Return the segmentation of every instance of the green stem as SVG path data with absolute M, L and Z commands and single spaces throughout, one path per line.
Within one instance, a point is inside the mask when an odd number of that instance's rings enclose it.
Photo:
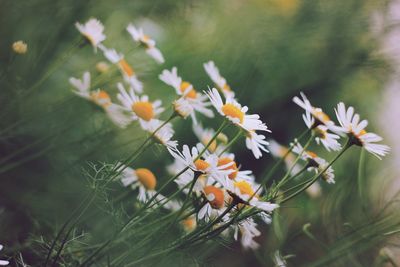
M 275 173 L 279 166 L 284 162 L 286 158 L 291 152 L 294 146 L 295 145 L 291 145 L 286 152 L 272 167 L 272 168 L 262 174 L 261 177 L 263 177 L 261 180 L 261 184 L 263 184 L 265 185 L 272 177 Z M 300 141 L 305 135 L 311 131 L 310 129 L 307 129 L 296 139 Z
M 88 257 L 80 266 L 85 266 L 89 264 L 95 256 L 99 253 L 111 243 L 119 234 L 123 232 L 132 221 L 133 219 L 150 205 L 152 201 L 156 199 L 156 198 L 161 192 L 165 187 L 189 169 L 189 167 L 185 167 L 184 169 L 179 172 L 179 173 L 172 177 L 165 183 L 163 185 L 156 193 L 153 197 L 148 200 L 145 205 L 134 214 L 113 236 L 113 237 L 108 240 Z M 222 131 L 226 126 L 226 120 L 224 120 L 220 127 L 215 134 L 204 148 L 199 154 L 194 161 L 195 161 L 201 157 L 206 151 L 213 141 L 217 138 L 218 134 L 222 132 Z
M 294 193 L 283 199 L 280 203 L 283 203 L 291 199 L 299 194 L 305 190 L 315 182 L 331 165 L 343 154 L 346 150 L 352 146 L 351 140 L 349 138 L 345 145 L 342 149 L 336 156 L 324 169 L 314 176 L 312 180 L 307 184 L 303 187 Z
M 219 154 L 218 156 L 220 156 L 228 150 L 242 135 L 243 133 L 242 129 L 239 128 L 237 133 L 234 137 L 226 146 Z

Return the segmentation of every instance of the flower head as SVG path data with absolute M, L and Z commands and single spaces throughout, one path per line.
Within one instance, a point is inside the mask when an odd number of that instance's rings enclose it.
M 149 122 L 142 125 L 147 132 L 154 135 L 154 139 L 159 143 L 166 147 L 169 152 L 171 153 L 171 151 L 175 151 L 178 144 L 176 140 L 172 140 L 173 134 L 174 136 L 174 131 L 171 123 L 165 123 L 164 121 L 157 119 L 153 119 L 149 121 Z
M 126 29 L 129 33 L 133 39 L 134 41 L 138 42 L 145 47 L 146 51 L 146 53 L 152 57 L 157 63 L 164 63 L 164 58 L 161 52 L 157 47 L 156 49 L 156 42 L 147 35 L 145 34 L 144 33 L 142 28 L 136 28 L 133 24 L 129 24 Z
M 161 101 L 157 100 L 151 103 L 147 95 L 137 96 L 134 92 L 133 88 L 131 86 L 129 93 L 126 90 L 122 84 L 118 82 L 117 86 L 120 92 L 117 97 L 123 105 L 127 111 L 130 111 L 132 115 L 132 119 L 139 120 L 143 129 L 148 129 L 149 125 L 148 124 L 160 114 L 164 110 L 161 106 Z
M 212 104 L 215 108 L 220 114 L 228 119 L 233 123 L 248 132 L 259 130 L 262 131 L 270 131 L 264 123 L 260 119 L 259 115 L 255 114 L 246 114 L 248 110 L 248 106 L 242 106 L 235 100 L 231 98 L 226 98 L 225 104 L 217 90 L 214 88 L 208 91 L 207 94 Z
M 90 91 L 90 73 L 86 71 L 83 75 L 82 79 L 79 79 L 71 77 L 69 80 L 71 85 L 75 87 L 74 93 L 83 98 L 94 103 L 102 108 L 105 112 L 111 121 L 116 125 L 121 128 L 126 128 L 127 124 L 128 126 L 132 120 L 122 106 L 112 103 L 110 95 L 106 91 L 99 89 Z
M 230 162 L 222 165 L 219 161 L 218 156 L 206 152 L 203 157 L 199 157 L 199 150 L 203 150 L 203 146 L 194 147 L 190 150 L 188 146 L 184 145 L 181 152 L 177 149 L 171 152 L 172 156 L 177 160 L 181 161 L 184 166 L 189 168 L 193 171 L 203 174 L 209 179 L 214 182 L 216 182 L 226 188 L 232 188 L 232 182 L 228 176 L 235 171 L 229 168 L 234 162 Z
M 227 83 L 225 78 L 221 76 L 219 71 L 214 62 L 213 61 L 209 61 L 209 62 L 203 64 L 205 70 L 210 78 L 214 83 L 219 90 L 224 94 L 225 98 L 234 98 L 235 94 Z
M 207 96 L 197 92 L 193 85 L 188 82 L 182 80 L 182 78 L 178 76 L 176 67 L 173 67 L 171 71 L 165 69 L 159 76 L 160 80 L 161 80 L 168 85 L 174 88 L 177 94 L 180 98 L 173 102 L 175 111 L 184 118 L 191 116 L 196 125 L 196 118 L 194 112 L 198 112 L 210 118 L 214 116 L 214 113 L 207 107 L 211 105 L 207 100 Z
M 239 231 L 241 235 L 241 245 L 246 249 L 251 249 L 255 250 L 259 248 L 259 244 L 258 243 L 254 241 L 254 238 L 261 235 L 261 233 L 256 227 L 257 225 L 252 218 L 246 218 L 248 219 L 242 221 L 238 224 L 234 226 L 234 239 L 238 241 L 239 235 Z
M 365 129 L 368 124 L 367 120 L 360 121 L 360 117 L 358 113 L 354 113 L 354 109 L 351 105 L 347 110 L 344 103 L 340 102 L 335 110 L 337 118 L 341 126 L 341 131 L 347 134 L 351 138 L 352 144 L 363 147 L 368 151 L 380 159 L 387 154 L 390 150 L 390 146 L 375 143 L 382 141 L 383 138 L 374 133 L 368 133 Z
M 321 176 L 326 182 L 331 184 L 335 183 L 334 176 L 334 171 L 333 169 L 326 160 L 320 157 L 315 153 L 311 151 L 305 150 L 302 145 L 295 140 L 296 144 L 293 148 L 293 152 L 301 156 L 302 159 L 307 162 L 308 170 L 309 171 L 313 171 L 318 174 L 318 173 L 322 173 Z M 321 172 L 324 171 L 323 173 Z
M 312 131 L 314 132 L 315 136 L 315 140 L 317 144 L 321 144 L 325 147 L 327 151 L 337 151 L 341 149 L 340 143 L 336 140 L 340 139 L 340 136 L 336 134 L 330 132 L 329 128 L 325 125 L 321 124 L 319 124 L 315 126 L 315 119 L 308 110 L 307 110 L 305 114 L 303 114 L 303 118 L 308 128 L 313 130 Z M 338 129 L 335 125 L 335 129 L 337 130 Z
M 293 98 L 293 102 L 295 103 L 305 110 L 305 111 L 310 113 L 315 120 L 314 120 L 312 125 L 307 127 L 312 128 L 313 128 L 319 125 L 325 125 L 329 129 L 335 132 L 339 132 L 339 129 L 326 113 L 320 108 L 312 106 L 310 102 L 307 98 L 303 92 L 300 93 L 302 99 L 296 96 Z M 303 119 L 307 122 L 304 116 L 303 115 Z
M 81 24 L 77 22 L 75 25 L 76 27 L 83 36 L 89 41 L 96 51 L 99 46 L 106 38 L 106 37 L 103 32 L 104 30 L 104 26 L 99 20 L 92 18 L 84 24 Z
M 118 53 L 115 49 L 111 49 L 103 48 L 104 54 L 105 57 L 113 64 L 117 65 L 119 69 L 122 74 L 125 81 L 133 88 L 135 92 L 140 93 L 142 93 L 143 89 L 143 84 L 138 79 L 134 70 L 124 58 L 124 54 Z
M 27 44 L 24 41 L 20 40 L 21 41 L 17 41 L 12 44 L 12 48 L 15 53 L 20 54 L 25 54 L 27 52 L 28 48 Z
M 156 193 L 155 189 L 157 184 L 157 180 L 155 175 L 149 169 L 143 168 L 133 169 L 129 167 L 124 166 L 121 177 L 121 181 L 124 187 L 128 187 L 129 186 L 133 189 L 139 189 L 138 200 L 144 202 L 151 198 Z
M 212 185 L 206 185 L 202 190 L 204 197 L 207 201 L 207 203 L 199 210 L 198 214 L 198 218 L 207 221 L 211 218 L 213 218 L 217 217 L 222 214 L 225 209 L 226 209 L 225 205 L 227 194 L 226 196 L 225 190 L 222 189 Z M 228 218 L 228 215 L 227 215 L 222 219 L 225 220 Z
M 227 192 L 239 203 L 245 204 L 259 209 L 268 213 L 272 212 L 272 211 L 280 206 L 277 204 L 271 203 L 266 201 L 260 200 L 260 196 L 257 193 L 255 188 L 260 186 L 254 182 L 247 180 L 238 180 L 234 182 L 234 189 Z M 269 219 L 268 222 L 269 224 Z

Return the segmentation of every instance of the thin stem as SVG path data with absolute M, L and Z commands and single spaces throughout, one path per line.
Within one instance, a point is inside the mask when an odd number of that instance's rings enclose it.
M 226 146 L 219 154 L 218 156 L 220 156 L 224 153 L 243 135 L 243 133 L 242 129 L 239 128 L 237 133 L 234 137 Z
M 279 166 L 284 162 L 286 158 L 291 152 L 294 146 L 295 145 L 291 145 L 286 152 L 272 167 L 269 171 L 265 172 L 260 176 L 264 178 L 261 179 L 261 184 L 266 184 L 272 177 L 275 173 Z M 300 140 L 305 136 L 305 135 L 311 131 L 310 129 L 306 129 L 298 138 L 295 139 Z
M 345 145 L 342 149 L 336 156 L 324 169 L 314 176 L 312 180 L 307 184 L 303 187 L 294 193 L 283 199 L 280 203 L 283 203 L 291 199 L 299 194 L 305 190 L 315 182 L 331 165 L 343 154 L 346 150 L 352 146 L 351 140 L 349 139 L 348 139 L 346 144 Z
M 99 253 L 106 247 L 121 233 L 122 233 L 133 220 L 139 214 L 149 206 L 152 201 L 156 199 L 156 198 L 166 186 L 177 178 L 189 169 L 189 167 L 184 167 L 186 168 L 182 169 L 179 173 L 172 177 L 165 183 L 163 185 L 156 193 L 153 197 L 148 200 L 145 205 L 134 214 L 113 236 L 113 237 L 108 240 L 88 257 L 80 266 L 84 266 L 90 263 L 95 256 Z M 222 132 L 222 130 L 226 127 L 227 123 L 225 119 L 215 134 L 208 143 L 199 154 L 194 161 L 200 158 L 206 151 L 213 141 L 217 138 L 218 134 Z

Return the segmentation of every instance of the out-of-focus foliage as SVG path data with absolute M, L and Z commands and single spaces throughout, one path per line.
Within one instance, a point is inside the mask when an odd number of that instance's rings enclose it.
M 105 60 L 86 46 L 76 48 L 80 37 L 74 26 L 74 22 L 96 17 L 104 22 L 107 36 L 106 45 L 124 52 L 145 84 L 146 92 L 151 96 L 162 98 L 165 105 L 173 99 L 171 92 L 157 77 L 163 69 L 177 66 L 182 77 L 191 81 L 198 90 L 203 90 L 212 85 L 201 65 L 210 59 L 214 60 L 237 94 L 238 98 L 261 116 L 272 130 L 272 137 L 282 142 L 287 142 L 304 131 L 299 108 L 291 103 L 291 98 L 302 89 L 316 103 L 333 113 L 333 107 L 340 99 L 355 105 L 367 115 L 374 116 L 374 107 L 390 68 L 386 60 L 377 54 L 379 37 L 371 32 L 371 14 L 386 7 L 380 1 L 370 0 L 325 1 L 309 0 L 295 0 L 145 1 L 50 1 L 46 0 L 26 1 L 0 1 L 0 241 L 8 245 L 10 254 L 21 251 L 27 263 L 35 262 L 41 251 L 36 241 L 41 235 L 48 242 L 74 209 L 90 191 L 88 180 L 82 172 L 89 169 L 88 162 L 114 162 L 126 156 L 143 140 L 144 135 L 135 124 L 122 131 L 114 127 L 96 107 L 72 95 L 68 81 L 69 76 L 78 77 L 88 69 L 109 92 L 116 93 L 115 83 L 107 82 L 114 74 L 96 74 L 95 63 Z M 263 230 L 262 249 L 256 253 L 241 251 L 236 244 L 228 248 L 218 243 L 202 253 L 185 254 L 177 259 L 165 259 L 164 265 L 188 264 L 187 258 L 221 266 L 255 266 L 270 263 L 271 252 L 277 249 L 297 256 L 289 260 L 294 266 L 307 265 L 326 255 L 330 248 L 325 249 L 318 241 L 332 245 L 353 228 L 373 221 L 373 199 L 359 199 L 357 178 L 359 151 L 352 151 L 336 168 L 337 184 L 323 187 L 323 195 L 318 199 L 311 199 L 304 194 L 275 214 L 273 225 Z M 166 64 L 158 66 L 134 46 L 124 28 L 130 22 L 141 24 L 156 40 L 166 59 Z M 86 215 L 83 220 L 82 231 L 90 228 L 99 240 L 105 240 L 124 215 L 111 214 L 113 209 L 105 204 L 110 202 L 99 197 L 96 210 L 114 226 L 98 225 L 95 216 Z M 350 251 L 336 261 L 337 266 L 368 266 L 377 256 L 377 248 Z M 165 177 L 165 152 L 156 146 L 145 153 L 137 164 L 154 169 L 158 177 Z M 258 174 L 271 165 L 272 159 L 268 156 L 256 162 L 237 151 L 243 165 Z M 364 187 L 368 188 L 370 178 L 383 179 L 375 170 L 376 161 L 368 158 Z M 187 122 L 176 122 L 177 136 L 182 140 L 193 143 L 195 138 L 187 133 L 184 127 L 190 127 Z M 23 39 L 29 46 L 26 55 L 16 55 L 11 48 L 12 42 Z M 302 229 L 305 223 L 312 224 L 308 229 L 319 241 L 312 240 Z M 108 192 L 113 196 L 122 193 L 117 185 Z

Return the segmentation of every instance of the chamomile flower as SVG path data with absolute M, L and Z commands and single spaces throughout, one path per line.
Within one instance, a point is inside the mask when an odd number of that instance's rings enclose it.
M 209 61 L 209 62 L 203 64 L 205 70 L 210 78 L 214 83 L 219 90 L 224 94 L 225 98 L 234 98 L 235 95 L 231 88 L 227 83 L 225 78 L 221 76 L 219 71 L 214 62 L 213 61 Z
M 131 123 L 132 119 L 130 117 L 126 112 L 124 108 L 114 103 L 112 103 L 111 98 L 107 92 L 103 90 L 99 89 L 90 91 L 90 72 L 85 72 L 82 79 L 79 79 L 71 77 L 69 80 L 71 85 L 75 87 L 74 93 L 79 96 L 87 100 L 92 102 L 101 107 L 112 122 L 120 128 L 124 128 Z
M 233 123 L 248 132 L 259 130 L 262 131 L 266 131 L 270 132 L 266 125 L 259 119 L 259 115 L 255 114 L 246 114 L 248 110 L 248 106 L 241 106 L 236 100 L 229 98 L 226 99 L 225 104 L 224 103 L 219 93 L 218 93 L 217 89 L 213 88 L 208 91 L 207 94 L 212 104 L 215 108 L 220 114 L 228 119 Z
M 94 48 L 95 52 L 97 49 L 106 38 L 106 37 L 103 32 L 104 30 L 104 26 L 99 20 L 92 18 L 84 24 L 81 24 L 77 22 L 75 25 L 78 30 L 91 44 Z
M 168 85 L 174 88 L 177 94 L 180 98 L 173 102 L 175 111 L 184 118 L 191 116 L 196 125 L 195 111 L 200 113 L 210 118 L 214 117 L 214 114 L 211 109 L 207 108 L 211 105 L 207 100 L 207 96 L 204 95 L 198 92 L 194 89 L 193 85 L 188 82 L 182 80 L 182 78 L 178 76 L 176 67 L 173 67 L 171 71 L 165 69 L 159 76 L 160 80 L 161 80 Z
M 129 24 L 126 29 L 130 34 L 134 41 L 138 42 L 145 47 L 146 53 L 152 57 L 157 63 L 161 64 L 165 61 L 163 56 L 161 52 L 157 47 L 156 49 L 156 42 L 147 35 L 145 35 L 142 28 L 136 28 L 133 24 Z
M 4 266 L 9 265 L 9 261 L 5 260 L 0 260 L 0 266 Z M 3 245 L 0 244 L 0 252 L 3 248 Z
M 270 213 L 274 210 L 280 205 L 260 200 L 258 195 L 256 193 L 255 186 L 259 187 L 253 182 L 246 180 L 239 180 L 234 182 L 234 187 L 232 191 L 227 191 L 230 195 L 236 202 L 248 205 L 259 209 L 265 212 Z M 269 220 L 265 222 L 269 223 Z
M 270 151 L 267 148 L 268 144 L 269 145 L 268 141 L 264 140 L 267 138 L 264 135 L 260 134 L 258 134 L 254 131 L 250 131 L 246 133 L 246 141 L 245 141 L 247 149 L 251 150 L 255 158 L 258 159 L 263 156 L 262 155 L 262 151 L 263 151 L 267 153 Z
M 363 147 L 369 152 L 375 156 L 380 159 L 387 154 L 390 150 L 390 146 L 375 143 L 382 141 L 383 138 L 374 133 L 368 133 L 365 129 L 368 124 L 367 120 L 360 121 L 360 115 L 354 112 L 354 108 L 351 106 L 346 109 L 344 103 L 340 102 L 335 110 L 337 118 L 341 126 L 341 130 L 348 135 L 351 140 L 352 144 Z
M 157 119 L 153 119 L 143 125 L 145 130 L 151 134 L 154 134 L 154 138 L 157 142 L 166 147 L 169 152 L 169 153 L 173 153 L 170 151 L 175 151 L 178 144 L 177 140 L 172 140 L 173 134 L 174 136 L 174 131 L 171 123 L 167 123 L 163 127 L 164 121 Z
M 240 242 L 244 249 L 251 249 L 255 250 L 259 248 L 259 244 L 258 243 L 254 241 L 254 238 L 261 235 L 261 232 L 257 229 L 257 225 L 252 218 L 246 218 L 248 219 L 242 221 L 238 224 L 234 226 L 234 239 L 238 241 L 239 235 L 239 231 L 241 235 Z
M 329 132 L 329 128 L 326 126 L 322 124 L 315 126 L 315 120 L 313 116 L 312 116 L 310 112 L 306 111 L 306 112 L 303 116 L 304 121 L 308 128 L 312 130 L 315 134 L 315 140 L 318 144 L 322 144 L 328 152 L 330 150 L 337 151 L 341 149 L 341 144 L 336 140 L 340 139 L 340 136 L 336 134 Z
M 155 119 L 164 109 L 161 106 L 161 101 L 157 100 L 151 103 L 147 95 L 137 96 L 134 92 L 133 88 L 131 86 L 129 93 L 126 90 L 122 84 L 118 82 L 117 86 L 120 92 L 117 97 L 123 105 L 127 111 L 129 111 L 133 114 L 132 119 L 137 120 L 140 122 L 142 128 L 146 130 L 150 127 L 151 121 Z
M 295 103 L 305 110 L 305 111 L 310 113 L 315 120 L 311 126 L 306 125 L 310 128 L 313 128 L 319 125 L 324 125 L 329 129 L 334 132 L 340 132 L 340 130 L 325 112 L 320 108 L 312 106 L 310 102 L 307 98 L 303 92 L 299 92 L 302 98 L 301 100 L 298 96 L 293 97 L 293 102 Z M 303 119 L 306 121 L 305 117 L 303 115 Z
M 181 221 L 181 224 L 186 233 L 192 232 L 197 226 L 197 223 L 196 216 L 193 216 L 193 215 Z
M 156 194 L 155 187 L 156 189 L 157 181 L 156 176 L 149 169 L 145 168 L 140 168 L 134 169 L 126 166 L 125 165 L 121 175 L 121 181 L 124 187 L 130 187 L 134 190 L 138 189 L 139 193 L 138 194 L 138 200 L 142 202 L 146 202 L 147 201 Z M 157 200 L 161 201 L 165 198 L 161 196 Z
M 215 186 L 211 185 L 208 185 L 203 188 L 203 194 L 207 201 L 207 203 L 199 210 L 198 215 L 198 219 L 203 219 L 208 222 L 210 218 L 214 218 L 217 217 L 223 213 L 226 207 L 225 206 L 225 200 L 227 196 L 224 190 Z M 226 214 L 225 219 L 229 218 Z M 224 217 L 222 220 L 224 221 Z
M 283 158 L 287 170 L 291 169 L 292 167 L 295 163 L 296 157 L 294 153 L 290 152 L 288 148 L 271 139 L 270 141 L 269 139 L 269 149 L 273 157 L 281 159 Z M 297 173 L 301 170 L 301 165 L 297 164 L 293 167 L 291 175 L 293 175 Z
M 212 181 L 217 182 L 226 188 L 232 188 L 232 183 L 228 176 L 235 170 L 227 168 L 233 164 L 233 161 L 223 165 L 219 164 L 219 160 L 217 156 L 213 154 L 208 153 L 204 153 L 204 157 L 198 158 L 199 154 L 199 148 L 194 147 L 190 150 L 188 146 L 184 145 L 181 152 L 177 149 L 170 152 L 175 159 L 181 161 L 184 165 L 192 170 L 192 171 L 201 173 L 206 175 L 206 177 L 212 179 Z
M 143 85 L 141 81 L 139 81 L 136 74 L 134 70 L 124 58 L 123 54 L 119 53 L 114 49 L 103 48 L 104 56 L 113 64 L 117 65 L 126 83 L 127 82 L 133 88 L 135 92 L 140 93 L 142 93 L 143 89 Z
M 245 180 L 250 182 L 254 182 L 256 180 L 255 179 L 251 170 L 240 170 L 239 166 L 235 160 L 235 155 L 231 153 L 224 153 L 218 157 L 218 166 L 228 166 L 224 169 L 227 170 L 231 170 L 231 172 L 228 176 L 229 179 L 234 180 Z
M 321 177 L 328 183 L 333 184 L 335 183 L 334 176 L 334 171 L 333 169 L 326 160 L 320 157 L 315 153 L 304 149 L 301 144 L 296 141 L 296 143 L 294 147 L 293 148 L 293 152 L 301 156 L 302 159 L 307 162 L 307 166 L 308 166 L 307 170 L 309 171 L 313 171 L 317 174 L 322 172 L 323 171 L 325 172 L 321 174 Z M 329 166 L 328 168 L 326 167 Z

